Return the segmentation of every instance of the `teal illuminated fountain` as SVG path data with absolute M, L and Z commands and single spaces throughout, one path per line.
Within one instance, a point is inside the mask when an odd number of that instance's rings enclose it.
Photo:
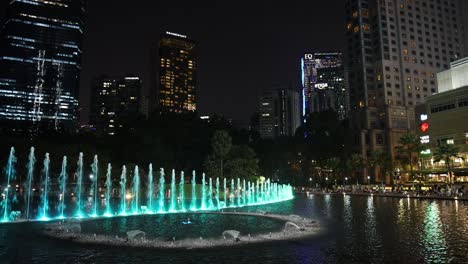
M 209 210 L 213 210 L 214 206 L 213 201 L 213 196 L 212 198 L 213 192 L 212 183 L 212 179 L 210 176 L 209 181 L 209 185 L 208 202 L 208 208 Z
M 111 178 L 112 165 L 109 163 L 107 167 L 106 180 L 106 208 L 105 213 L 104 215 L 108 217 L 111 216 L 112 216 L 111 201 L 112 180 Z
M 138 166 L 135 166 L 133 181 L 132 196 L 132 214 L 138 214 L 140 211 L 139 198 L 140 200 L 140 183 L 139 170 Z
M 235 207 L 235 188 L 234 179 L 231 179 L 231 183 L 230 196 L 230 207 Z
M 223 183 L 223 192 L 224 198 L 223 203 L 224 201 L 223 208 L 225 208 L 227 207 L 227 182 L 226 178 L 224 178 Z
M 127 172 L 125 164 L 122 168 L 121 178 L 120 185 L 120 215 L 125 215 L 127 214 L 126 199 L 127 198 L 126 193 L 126 186 L 127 178 L 126 180 L 127 174 L 126 176 Z
M 192 179 L 191 183 L 192 187 L 191 196 L 191 202 L 190 209 L 191 211 L 195 211 L 197 210 L 196 201 L 197 203 L 196 188 L 196 175 L 194 170 L 192 173 Z
M 14 148 L 11 148 L 6 171 L 6 180 L 2 203 L 2 222 L 8 222 L 21 217 L 20 211 L 26 212 L 23 218 L 40 220 L 61 219 L 69 217 L 87 218 L 92 217 L 147 214 L 155 212 L 162 213 L 176 213 L 189 211 L 210 210 L 217 210 L 227 207 L 237 207 L 264 204 L 293 199 L 293 191 L 291 186 L 274 183 L 269 180 L 252 182 L 239 178 L 231 180 L 229 189 L 227 179 L 223 177 L 223 187 L 219 178 L 208 177 L 202 173 L 201 184 L 197 184 L 195 170 L 192 174 L 191 181 L 191 199 L 187 199 L 186 189 L 190 191 L 190 187 L 185 185 L 184 171 L 180 172 L 180 182 L 176 174 L 176 170 L 172 170 L 170 186 L 165 185 L 166 181 L 163 168 L 160 172 L 159 187 L 159 195 L 155 199 L 153 172 L 152 164 L 150 164 L 145 187 L 141 186 L 141 179 L 138 165 L 136 165 L 134 171 L 129 173 L 126 166 L 122 166 L 120 177 L 120 198 L 115 200 L 116 205 L 112 205 L 112 167 L 110 162 L 107 166 L 105 186 L 106 190 L 104 195 L 100 196 L 99 172 L 98 156 L 95 155 L 90 170 L 90 181 L 84 178 L 85 172 L 83 165 L 83 153 L 79 154 L 76 172 L 72 180 L 68 178 L 67 167 L 67 156 L 63 157 L 60 173 L 55 174 L 50 164 L 50 156 L 46 153 L 41 172 L 40 190 L 41 192 L 39 204 L 35 209 L 33 203 L 35 154 L 35 148 L 30 148 L 27 166 L 27 177 L 24 185 L 25 205 L 16 212 L 16 201 L 15 188 L 10 188 L 13 183 L 17 185 L 14 168 L 16 160 Z M 127 186 L 127 177 L 131 177 L 131 188 Z M 73 209 L 66 202 L 71 201 L 76 204 Z M 105 201 L 101 210 L 101 201 Z M 88 181 L 91 185 L 86 188 Z M 64 210 L 69 206 L 71 210 Z
M 170 207 L 169 212 L 174 212 L 178 211 L 176 209 L 177 204 L 176 203 L 176 185 L 175 170 L 172 170 L 171 181 L 170 198 Z
M 11 198 L 11 192 L 10 194 L 11 184 L 10 186 L 11 181 L 15 180 L 15 173 L 14 166 L 16 162 L 15 151 L 16 150 L 12 147 L 10 150 L 10 152 L 7 164 L 6 171 L 6 175 L 7 181 L 5 187 L 5 194 L 3 202 L 3 213 L 2 222 L 6 222 L 10 221 L 9 212 L 9 202 L 15 200 Z
M 30 219 L 30 212 L 32 193 L 32 185 L 34 173 L 35 157 L 35 148 L 31 146 L 27 167 L 27 180 L 25 186 L 24 185 L 26 192 L 26 219 Z
M 161 168 L 160 171 L 159 190 L 159 206 L 158 213 L 164 213 L 165 211 L 164 200 L 165 202 L 165 193 L 164 186 L 165 182 L 164 173 L 164 169 Z
M 49 193 L 49 163 L 50 165 L 49 153 L 45 153 L 45 158 L 43 164 L 43 178 L 44 176 L 43 183 L 43 187 L 41 197 L 40 220 L 45 220 L 43 221 L 49 220 L 49 218 L 47 212 L 49 208 L 49 201 L 48 197 Z
M 202 190 L 201 205 L 201 210 L 205 210 L 207 209 L 206 202 L 206 188 L 205 184 L 206 184 L 205 178 L 205 174 L 203 172 L 202 177 L 202 182 L 201 186 Z
M 96 155 L 95 154 L 93 164 L 91 165 L 92 171 L 91 177 L 92 183 L 92 188 L 91 188 L 93 195 L 93 211 L 92 215 L 93 217 L 97 217 L 98 215 L 98 202 L 99 204 L 98 191 L 98 156 Z
M 149 164 L 148 178 L 147 197 L 147 208 L 149 213 L 152 213 L 153 211 L 153 184 L 154 186 L 153 179 L 153 168 L 152 164 Z
M 220 186 L 219 177 L 217 177 L 216 180 L 216 201 L 217 209 L 219 210 L 221 208 L 220 199 Z
M 65 205 L 65 200 L 67 180 L 67 171 L 66 173 L 67 167 L 67 158 L 68 157 L 64 156 L 62 162 L 61 172 L 59 178 L 60 190 L 59 199 L 60 203 L 59 208 L 60 214 L 59 218 L 61 219 L 65 218 L 64 211 L 66 206 Z
M 181 172 L 181 174 L 179 186 L 179 199 L 178 199 L 180 203 L 180 211 L 184 212 L 186 211 L 185 204 L 185 190 L 184 186 L 185 186 L 184 172 Z
M 83 191 L 82 193 L 83 175 L 83 153 L 79 153 L 79 157 L 77 165 L 77 178 L 76 189 L 77 205 L 76 216 L 81 219 L 84 215 L 84 214 L 82 210 L 82 197 Z

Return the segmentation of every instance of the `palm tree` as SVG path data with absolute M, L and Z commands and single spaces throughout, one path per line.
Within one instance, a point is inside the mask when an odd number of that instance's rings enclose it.
M 399 141 L 400 146 L 396 147 L 397 152 L 403 157 L 402 161 L 407 163 L 410 167 L 410 179 L 414 179 L 414 161 L 413 159 L 415 155 L 418 161 L 420 153 L 423 149 L 418 136 L 418 135 L 413 134 L 409 133 L 401 137 Z
M 353 176 L 354 176 L 356 172 L 360 172 L 364 166 L 365 165 L 365 161 L 360 154 L 355 153 L 354 155 L 353 153 L 348 161 L 348 167 L 350 168 L 352 175 Z M 358 175 L 357 178 L 359 177 Z
M 369 162 L 371 167 L 373 168 L 378 167 L 383 181 L 386 175 L 387 176 L 389 172 L 393 171 L 393 161 L 391 157 L 388 153 L 381 151 L 373 151 L 371 154 L 370 162 Z
M 453 158 L 460 158 L 464 160 L 464 158 L 458 155 L 459 153 L 459 148 L 452 144 L 441 144 L 437 149 L 435 153 L 434 154 L 434 162 L 438 162 L 442 160 L 446 161 L 445 162 L 445 165 L 449 175 L 449 183 L 453 183 L 454 182 L 452 178 L 452 172 Z

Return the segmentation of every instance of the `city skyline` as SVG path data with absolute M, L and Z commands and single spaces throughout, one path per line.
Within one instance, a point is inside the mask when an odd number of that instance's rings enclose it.
M 198 109 L 201 115 L 220 113 L 237 120 L 248 121 L 253 113 L 257 112 L 257 99 L 262 89 L 275 85 L 292 85 L 300 90 L 300 66 L 298 62 L 304 53 L 331 50 L 344 51 L 345 28 L 344 13 L 344 2 L 338 0 L 316 3 L 301 3 L 297 1 L 286 7 L 271 4 L 266 7 L 260 3 L 249 4 L 249 9 L 243 9 L 241 3 L 236 7 L 226 5 L 206 3 L 196 5 L 192 3 L 179 4 L 142 2 L 129 6 L 120 3 L 112 2 L 114 12 L 107 12 L 109 1 L 87 2 L 87 21 L 80 88 L 80 105 L 83 110 L 86 123 L 90 108 L 90 97 L 93 78 L 103 74 L 114 75 L 136 74 L 142 77 L 145 96 L 151 86 L 151 48 L 158 42 L 160 34 L 167 30 L 187 35 L 199 42 L 200 46 Z M 139 13 L 138 18 L 130 21 L 121 18 L 126 13 Z M 2 0 L 0 6 L 0 14 L 4 19 L 4 10 L 9 1 Z M 234 101 L 243 100 L 245 106 L 238 112 Z M 209 34 L 205 33 L 204 26 L 215 27 Z M 236 76 L 226 83 L 224 78 Z M 251 47 L 252 41 L 243 41 L 247 39 L 254 40 L 255 45 Z M 226 84 L 226 88 L 220 88 L 220 83 Z M 465 17 L 465 33 L 468 25 Z M 225 66 L 227 70 L 222 70 L 219 65 Z M 214 25 L 210 21 L 219 21 Z

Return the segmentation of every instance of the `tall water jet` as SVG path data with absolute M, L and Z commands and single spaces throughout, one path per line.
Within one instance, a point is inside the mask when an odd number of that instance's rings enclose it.
M 60 215 L 59 218 L 64 219 L 65 201 L 66 188 L 67 180 L 67 174 L 66 170 L 67 166 L 67 158 L 68 157 L 64 156 L 62 162 L 61 172 L 59 177 L 60 191 L 60 195 L 59 199 L 60 203 L 59 208 Z
M 149 164 L 148 178 L 147 197 L 147 207 L 149 211 L 149 212 L 153 212 L 153 184 L 154 186 L 153 179 L 153 169 L 152 164 Z
M 180 206 L 180 210 L 184 212 L 186 211 L 185 206 L 185 190 L 184 186 L 185 181 L 184 177 L 184 173 L 182 170 L 181 174 L 179 186 L 179 196 Z
M 165 191 L 164 186 L 165 182 L 164 173 L 164 169 L 161 168 L 160 171 L 159 189 L 159 207 L 158 212 L 161 213 L 165 212 L 164 199 L 165 201 Z
M 242 205 L 247 205 L 246 196 L 247 198 L 246 194 L 247 190 L 246 187 L 246 183 L 245 179 L 243 179 L 243 183 L 242 196 Z
M 120 185 L 120 215 L 125 215 L 127 214 L 126 201 L 126 184 L 127 178 L 126 180 L 127 172 L 126 167 L 127 166 L 123 165 L 122 169 Z
M 98 194 L 98 156 L 96 155 L 95 154 L 93 162 L 91 166 L 92 170 L 92 174 L 91 177 L 92 183 L 93 203 L 93 211 L 92 215 L 93 217 L 97 217 L 98 213 L 98 203 L 99 199 Z
M 202 186 L 201 184 L 202 191 L 201 210 L 205 210 L 207 209 L 206 204 L 206 193 L 205 182 L 206 184 L 205 179 L 205 175 L 203 172 L 202 177 Z
M 10 191 L 11 185 L 10 187 L 10 182 L 15 179 L 15 173 L 14 166 L 16 162 L 15 151 L 16 150 L 12 147 L 10 150 L 10 152 L 7 164 L 6 171 L 6 177 L 7 181 L 5 187 L 6 185 L 5 197 L 3 203 L 3 208 L 4 212 L 3 213 L 2 222 L 7 222 L 10 220 L 9 213 L 9 209 L 8 209 L 10 197 Z
M 49 153 L 45 153 L 45 158 L 43 164 L 43 177 L 44 177 L 42 185 L 43 186 L 41 198 L 40 219 L 43 220 L 48 220 L 49 218 L 47 212 L 48 212 L 49 204 L 48 198 L 49 192 L 49 163 L 50 165 Z
M 235 207 L 234 198 L 235 200 L 235 189 L 234 178 L 232 178 L 231 181 L 230 198 L 230 207 Z
M 24 187 L 26 191 L 26 198 L 25 196 L 26 204 L 26 219 L 30 219 L 30 209 L 32 194 L 32 185 L 34 173 L 35 157 L 35 148 L 31 146 L 27 167 L 27 180 L 24 186 Z
M 239 206 L 240 208 L 241 204 L 241 189 L 240 178 L 237 178 L 237 191 L 236 189 L 237 193 L 237 206 Z
M 135 166 L 134 176 L 133 179 L 132 202 L 132 213 L 134 214 L 138 214 L 140 210 L 139 205 L 139 201 L 140 197 L 139 192 L 140 194 L 140 183 L 139 170 L 138 166 Z
M 83 153 L 79 153 L 79 158 L 77 164 L 77 179 L 76 188 L 77 206 L 76 215 L 79 219 L 83 217 L 82 206 L 82 193 L 83 173 Z
M 210 176 L 209 181 L 209 185 L 208 202 L 208 208 L 209 210 L 213 210 L 214 206 L 213 201 L 213 192 L 212 183 L 212 179 Z
M 220 201 L 220 186 L 219 177 L 217 177 L 216 180 L 216 199 L 217 209 L 220 209 L 221 208 Z
M 224 198 L 224 204 L 223 206 L 224 208 L 227 207 L 227 180 L 225 177 L 223 180 L 223 190 L 224 194 L 223 192 Z
M 190 210 L 192 211 L 196 211 L 197 209 L 196 203 L 197 199 L 196 192 L 196 174 L 194 170 L 192 173 L 192 177 L 191 186 L 192 184 L 191 201 Z
M 104 215 L 107 216 L 112 216 L 111 201 L 112 180 L 111 175 L 112 167 L 110 163 L 108 163 L 106 177 L 106 210 Z
M 175 170 L 173 169 L 172 171 L 170 195 L 170 207 L 169 212 L 175 212 L 176 210 L 176 183 L 175 174 Z

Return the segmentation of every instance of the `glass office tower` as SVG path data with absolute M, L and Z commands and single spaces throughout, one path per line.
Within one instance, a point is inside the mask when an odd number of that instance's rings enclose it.
M 51 131 L 63 132 L 75 130 L 77 118 L 79 78 L 81 67 L 82 44 L 84 29 L 85 0 L 14 0 L 9 3 L 3 25 L 0 46 L 0 120 L 2 132 L 27 133 L 34 135 Z

